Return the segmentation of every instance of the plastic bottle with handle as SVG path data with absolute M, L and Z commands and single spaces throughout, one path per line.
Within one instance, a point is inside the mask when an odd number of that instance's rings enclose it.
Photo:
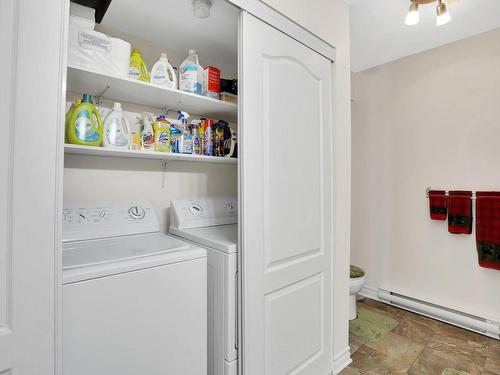
M 200 66 L 198 56 L 195 50 L 189 50 L 188 55 L 181 65 L 179 71 L 179 90 L 185 91 L 201 95 L 203 92 L 203 68 Z
M 113 110 L 108 115 L 104 121 L 104 126 L 103 146 L 105 147 L 121 149 L 128 149 L 130 144 L 130 139 L 131 133 L 129 124 L 123 113 L 120 103 L 114 103 Z
M 174 70 L 172 66 L 169 62 L 166 53 L 162 53 L 160 59 L 156 62 L 151 70 L 150 78 L 150 82 L 154 84 L 172 89 L 177 89 L 177 78 Z

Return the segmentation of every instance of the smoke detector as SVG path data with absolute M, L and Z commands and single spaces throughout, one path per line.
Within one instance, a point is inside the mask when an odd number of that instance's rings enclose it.
M 193 0 L 192 2 L 194 13 L 196 17 L 204 19 L 204 18 L 208 18 L 210 14 L 210 10 L 213 4 L 213 0 Z

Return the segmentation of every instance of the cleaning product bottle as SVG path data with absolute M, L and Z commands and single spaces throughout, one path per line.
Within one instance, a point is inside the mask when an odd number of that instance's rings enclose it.
M 101 118 L 98 111 L 93 104 L 90 94 L 84 94 L 81 101 L 73 110 L 70 116 L 68 126 L 68 143 L 90 146 L 100 146 L 102 142 L 103 130 Z
M 175 153 L 179 153 L 180 151 L 180 140 L 182 133 L 182 131 L 172 123 L 170 127 L 170 152 Z
M 81 103 L 81 99 L 76 99 L 71 105 L 66 114 L 65 119 L 65 143 L 68 143 L 68 128 L 70 121 L 71 116 L 74 109 Z
M 179 152 L 186 154 L 192 154 L 193 146 L 193 137 L 191 132 L 191 128 L 188 127 L 188 120 L 189 116 L 186 112 L 178 111 L 178 118 L 181 122 L 180 129 L 182 133 L 179 139 Z
M 133 131 L 132 131 L 130 136 L 130 140 L 129 149 L 132 150 L 141 150 L 141 145 L 142 147 L 141 140 L 141 136 L 139 132 Z
M 130 59 L 129 72 L 129 78 L 139 80 L 146 82 L 150 81 L 149 77 L 149 73 L 146 65 L 138 49 L 134 48 L 131 55 Z
M 200 135 L 199 132 L 201 120 L 193 120 L 190 125 L 191 129 L 192 137 L 192 154 L 194 155 L 198 155 L 202 154 L 201 143 Z
M 170 134 L 171 128 L 170 123 L 166 119 L 164 115 L 160 115 L 153 124 L 154 134 L 155 147 L 156 151 L 163 152 L 170 152 L 171 144 L 171 138 Z
M 207 156 L 214 156 L 214 145 L 215 141 L 214 130 L 215 132 L 213 120 L 207 119 L 206 118 L 206 123 L 205 132 L 204 137 L 205 135 L 205 145 L 204 154 Z
M 195 50 L 189 50 L 188 55 L 181 65 L 179 72 L 179 89 L 185 91 L 202 95 L 203 77 L 203 68 L 200 66 L 198 56 Z
M 155 141 L 154 130 L 151 121 L 150 115 L 148 113 L 144 113 L 141 115 L 142 121 L 142 127 L 140 135 L 141 135 L 141 142 L 142 150 L 147 150 L 151 151 L 155 150 Z M 167 125 L 167 130 L 169 133 L 169 128 Z M 170 145 L 167 146 L 170 148 Z
M 103 147 L 128 149 L 130 144 L 131 138 L 130 139 L 131 134 L 130 127 L 123 113 L 120 103 L 114 103 L 113 109 L 105 119 L 103 127 L 104 131 L 103 143 Z
M 214 126 L 214 140 L 215 138 L 214 147 L 214 156 L 224 156 L 225 154 L 225 142 L 226 128 L 229 129 L 229 127 L 228 123 L 222 120 L 219 120 Z
M 151 83 L 166 87 L 172 89 L 177 89 L 177 78 L 175 72 L 173 68 L 169 62 L 166 53 L 162 53 L 160 59 L 156 62 L 151 70 L 151 74 L 150 81 Z

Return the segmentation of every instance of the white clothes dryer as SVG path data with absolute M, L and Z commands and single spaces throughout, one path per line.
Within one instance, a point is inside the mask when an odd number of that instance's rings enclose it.
M 204 197 L 201 198 L 173 199 L 171 204 L 169 232 L 193 244 L 204 247 L 207 251 L 208 275 L 207 305 L 208 309 L 208 375 L 236 375 L 238 362 L 237 342 L 238 344 L 237 313 L 237 278 L 238 216 L 237 197 Z

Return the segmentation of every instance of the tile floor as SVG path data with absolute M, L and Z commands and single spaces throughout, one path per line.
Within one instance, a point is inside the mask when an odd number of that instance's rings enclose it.
M 350 336 L 351 355 L 353 363 L 339 374 L 344 375 L 361 374 L 372 375 L 398 374 L 419 375 L 440 375 L 445 368 L 452 368 L 463 371 L 471 375 L 500 375 L 500 341 L 496 340 L 453 326 L 369 299 L 358 301 L 358 305 L 391 317 L 397 321 L 398 325 L 377 344 L 367 343 Z

